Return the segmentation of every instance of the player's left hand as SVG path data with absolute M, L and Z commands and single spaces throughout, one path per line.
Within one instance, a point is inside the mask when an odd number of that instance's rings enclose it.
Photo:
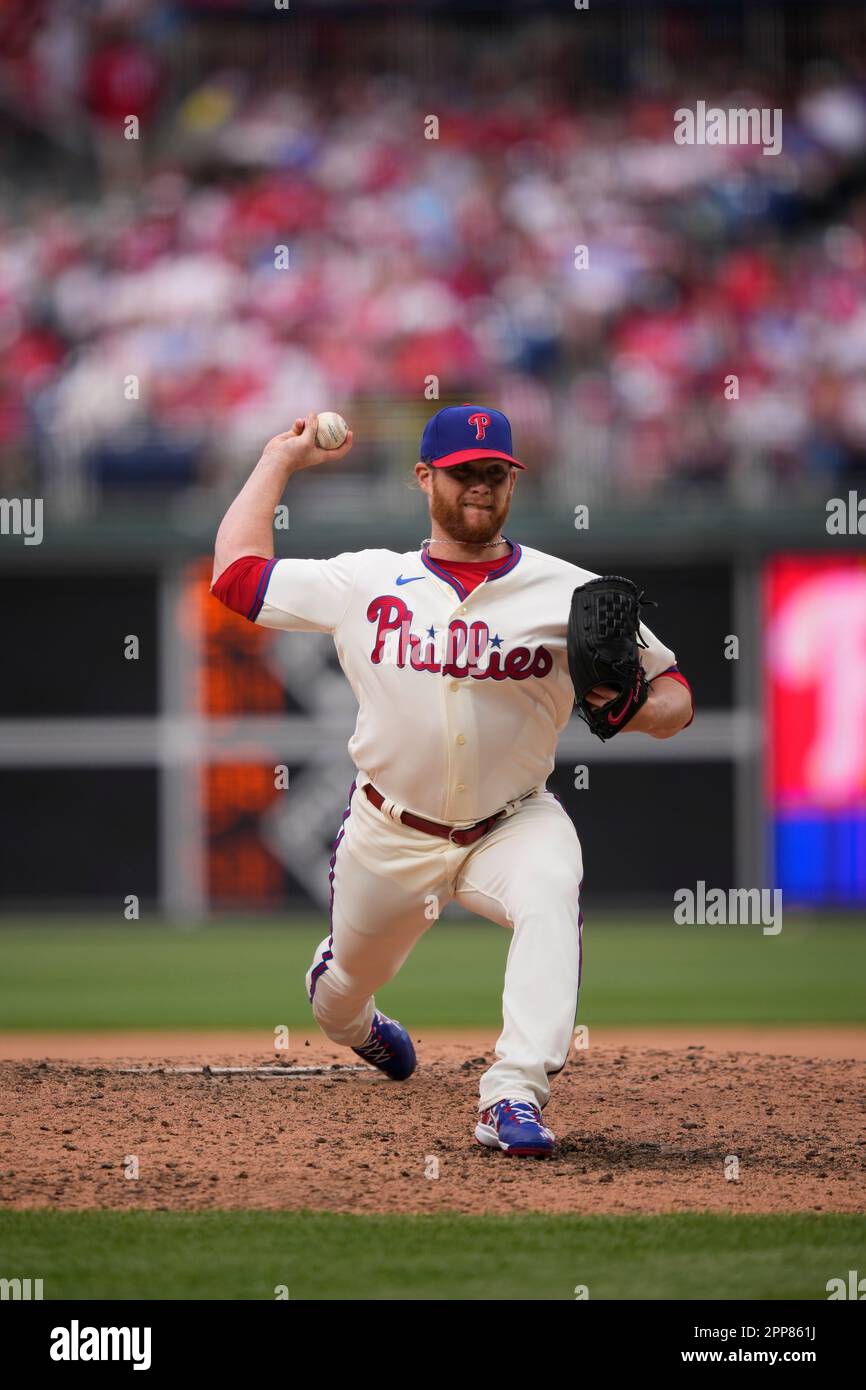
M 585 697 L 586 703 L 590 705 L 594 708 L 601 708 L 619 695 L 618 690 L 606 685 L 598 685 L 589 691 Z

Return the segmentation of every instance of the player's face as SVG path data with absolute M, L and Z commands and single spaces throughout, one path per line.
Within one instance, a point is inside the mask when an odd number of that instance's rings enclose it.
M 516 475 L 513 467 L 502 460 L 474 460 L 451 467 L 431 470 L 430 514 L 452 539 L 469 543 L 483 543 L 494 539 L 507 518 Z

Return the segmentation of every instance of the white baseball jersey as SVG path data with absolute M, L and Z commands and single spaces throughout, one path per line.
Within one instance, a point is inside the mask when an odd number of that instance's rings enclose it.
M 357 724 L 348 745 L 361 788 L 368 780 L 399 807 L 437 821 L 468 826 L 545 783 L 554 768 L 557 739 L 574 710 L 574 694 L 566 657 L 566 633 L 573 589 L 598 576 L 561 559 L 513 542 L 513 553 L 470 594 L 422 550 L 397 553 L 382 548 L 343 553 L 329 559 L 284 559 L 271 561 L 263 575 L 253 619 L 264 627 L 329 632 L 359 705 Z M 649 680 L 676 664 L 675 654 L 641 623 L 641 634 L 648 647 L 639 654 Z

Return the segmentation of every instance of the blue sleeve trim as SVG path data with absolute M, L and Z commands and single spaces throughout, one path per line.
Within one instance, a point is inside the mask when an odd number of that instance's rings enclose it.
M 261 575 L 253 603 L 247 615 L 248 620 L 256 621 L 264 602 L 271 575 L 277 562 L 276 557 L 269 561 Z

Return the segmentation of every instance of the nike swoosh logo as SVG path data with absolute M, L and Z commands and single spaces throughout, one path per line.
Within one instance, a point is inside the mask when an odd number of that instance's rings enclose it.
M 400 586 L 413 581 L 422 579 L 426 576 L 413 576 L 404 578 L 402 575 L 396 578 L 396 584 Z

